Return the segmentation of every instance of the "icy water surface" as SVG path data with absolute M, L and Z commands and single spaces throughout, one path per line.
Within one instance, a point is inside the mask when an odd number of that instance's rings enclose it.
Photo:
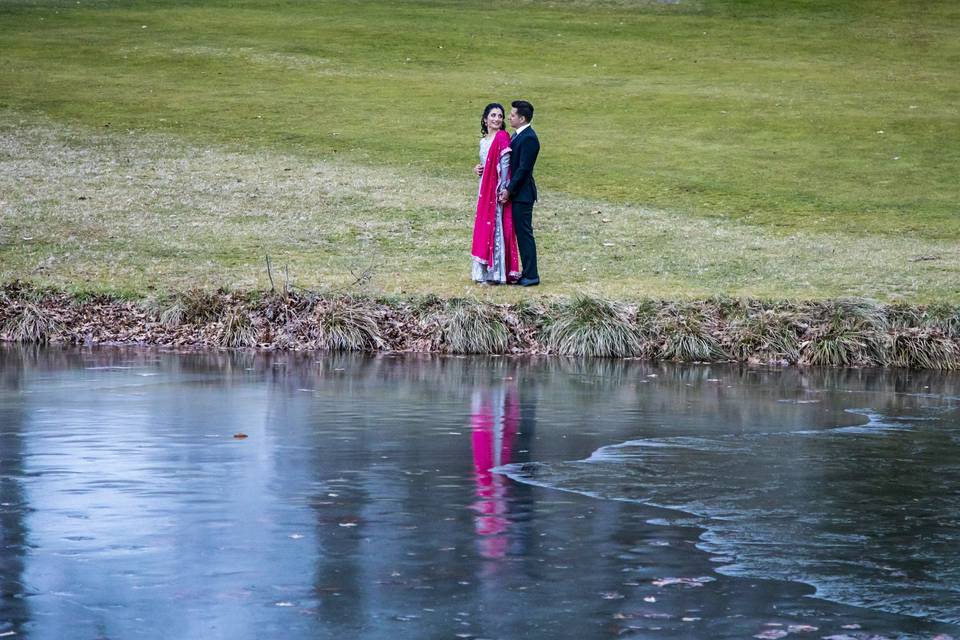
M 909 638 L 960 637 L 960 377 L 935 373 L 668 366 L 636 362 L 243 354 L 171 354 L 141 350 L 0 349 L 0 638 L 286 638 Z

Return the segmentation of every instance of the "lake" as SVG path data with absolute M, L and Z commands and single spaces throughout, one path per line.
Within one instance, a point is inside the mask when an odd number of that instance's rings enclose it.
M 180 353 L 133 349 L 71 349 L 0 347 L 0 636 L 49 640 L 107 638 L 781 638 L 960 637 L 960 375 L 899 370 L 782 369 L 604 360 L 267 353 Z

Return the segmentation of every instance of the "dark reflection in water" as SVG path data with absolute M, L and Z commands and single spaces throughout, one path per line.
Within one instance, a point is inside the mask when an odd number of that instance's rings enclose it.
M 3 359 L 0 363 L 0 393 L 3 400 L 0 404 L 0 605 L 3 609 L 0 619 L 4 626 L 0 631 L 8 633 L 20 633 L 30 616 L 23 595 L 25 591 L 23 580 L 26 531 L 24 521 L 28 511 L 23 489 L 24 437 L 25 407 L 20 401 L 25 367 L 24 359 L 30 358 L 30 350 L 18 351 L 6 353 L 0 350 Z
M 956 593 L 956 562 L 944 552 L 956 542 L 957 377 L 927 373 L 860 371 L 769 371 L 722 367 L 679 367 L 624 361 L 517 360 L 498 358 L 367 357 L 0 348 L 0 586 L 0 633 L 32 638 L 607 638 L 611 637 L 740 638 L 754 635 L 931 637 L 957 628 L 928 620 L 949 610 Z M 846 513 L 864 513 L 863 531 L 886 570 L 851 561 L 850 547 L 812 544 L 813 553 L 800 553 L 790 540 L 858 527 Z M 812 586 L 763 578 L 813 579 L 825 576 L 851 582 L 850 590 L 825 595 L 870 605 L 859 609 L 809 597 Z M 924 589 L 937 582 L 939 608 L 918 617 L 895 616 L 900 594 Z M 797 519 L 795 509 L 811 495 L 822 495 L 825 506 Z M 685 507 L 692 515 L 658 508 L 643 501 Z M 504 464 L 523 484 L 493 471 Z M 810 483 L 815 464 L 825 477 Z

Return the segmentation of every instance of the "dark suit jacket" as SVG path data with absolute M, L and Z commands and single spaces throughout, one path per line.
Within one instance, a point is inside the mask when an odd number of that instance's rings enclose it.
M 533 174 L 534 167 L 540 148 L 538 137 L 532 127 L 528 127 L 512 139 L 511 143 L 510 170 L 511 180 L 507 187 L 511 201 L 532 203 L 537 200 L 537 190 Z

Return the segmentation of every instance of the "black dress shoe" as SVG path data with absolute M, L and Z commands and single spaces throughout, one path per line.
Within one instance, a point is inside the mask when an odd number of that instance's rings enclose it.
M 539 278 L 521 278 L 517 281 L 517 285 L 526 287 L 531 286 L 537 286 L 540 282 Z

